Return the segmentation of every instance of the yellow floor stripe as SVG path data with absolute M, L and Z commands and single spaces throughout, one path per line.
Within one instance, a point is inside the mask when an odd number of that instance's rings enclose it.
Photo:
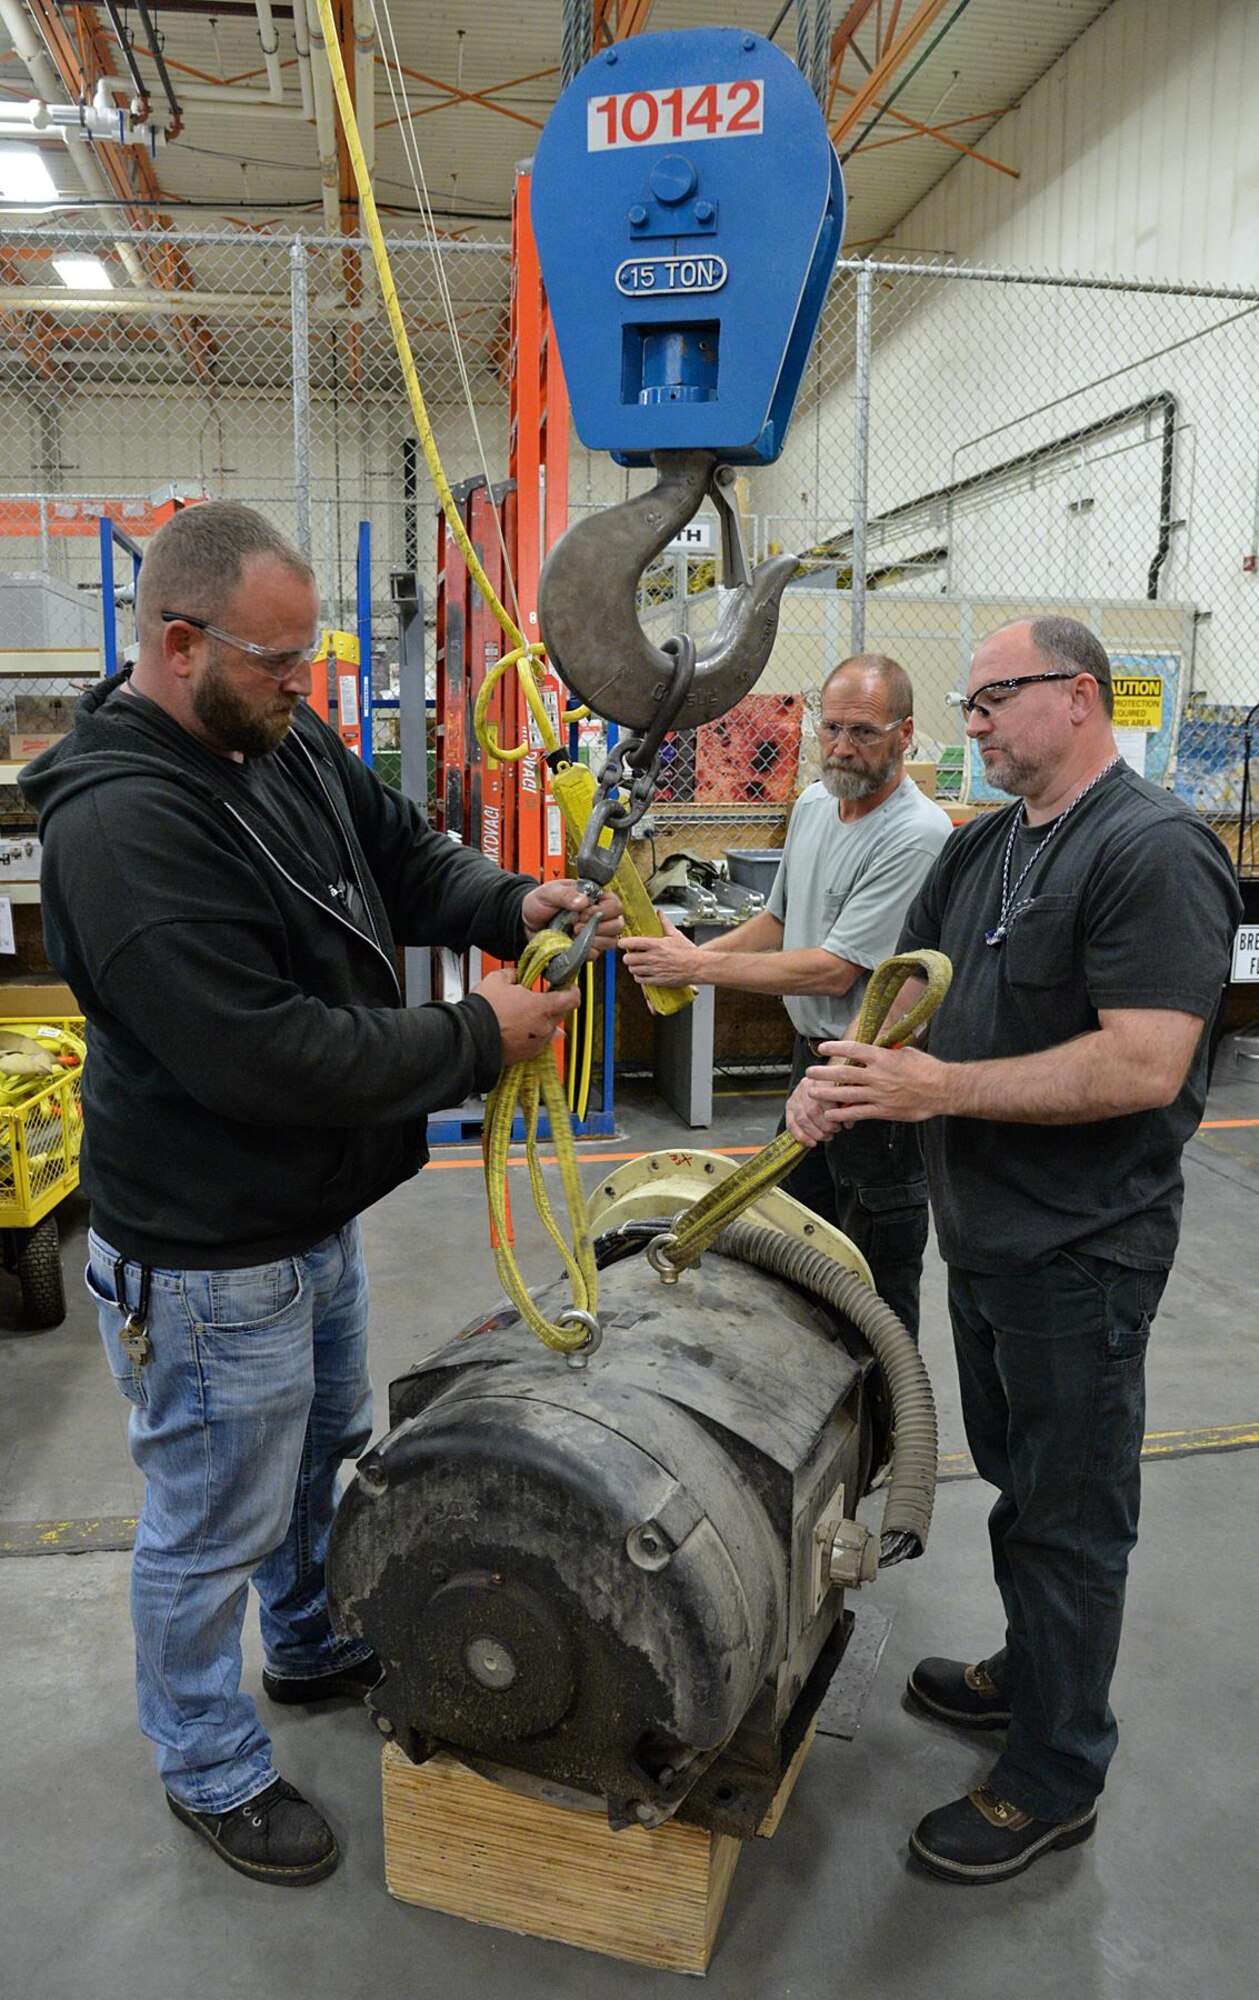
M 99 1516 L 82 1520 L 0 1521 L 0 1557 L 127 1551 L 133 1545 L 136 1517 Z M 1146 1434 L 1142 1454 L 1143 1461 L 1239 1451 L 1259 1447 L 1259 1423 L 1252 1423 Z M 975 1479 L 979 1476 L 968 1453 L 943 1454 L 939 1460 L 939 1478 L 944 1483 Z
M 1259 1424 L 1251 1423 L 1145 1434 L 1141 1456 L 1143 1462 L 1188 1456 L 1202 1453 L 1217 1454 L 1259 1447 Z M 942 1482 L 973 1479 L 979 1476 L 970 1454 L 964 1453 L 942 1454 L 939 1460 L 939 1477 Z
M 674 1153 L 696 1151 L 731 1157 L 752 1156 L 763 1149 L 758 1145 L 730 1146 L 676 1146 L 646 1150 L 667 1150 Z M 644 1148 L 629 1151 L 577 1152 L 578 1164 L 634 1161 L 644 1157 Z M 423 1171 L 482 1169 L 483 1160 L 478 1146 L 477 1157 L 470 1159 L 440 1160 L 430 1159 Z M 513 1149 L 509 1165 L 525 1165 L 525 1154 Z M 539 1157 L 543 1165 L 557 1164 L 555 1156 L 543 1155 Z

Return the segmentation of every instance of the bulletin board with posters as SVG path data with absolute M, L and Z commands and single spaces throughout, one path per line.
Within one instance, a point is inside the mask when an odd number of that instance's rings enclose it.
M 1182 655 L 1173 652 L 1108 651 L 1115 697 L 1114 727 L 1118 749 L 1130 766 L 1155 785 L 1166 786 L 1174 764 L 1181 715 L 1183 668 Z M 962 796 L 969 804 L 1006 803 L 1011 795 L 987 783 L 975 739 L 966 739 L 966 785 Z

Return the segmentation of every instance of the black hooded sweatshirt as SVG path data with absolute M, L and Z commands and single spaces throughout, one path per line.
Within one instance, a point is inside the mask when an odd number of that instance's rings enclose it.
M 512 961 L 524 946 L 521 906 L 531 884 L 431 830 L 412 803 L 377 780 L 303 704 L 273 757 L 244 764 L 212 754 L 157 705 L 124 689 L 122 674 L 95 686 L 80 702 L 71 734 L 25 768 L 20 786 L 40 817 L 44 930 L 49 954 L 88 1018 L 81 1173 L 97 1231 L 129 1259 L 164 1268 L 235 1268 L 303 1253 L 419 1169 L 426 1158 L 425 1113 L 492 1084 L 501 1066 L 497 1017 L 483 998 L 406 1008 L 396 973 L 396 944 L 475 946 Z M 291 825 L 274 807 L 293 797 Z

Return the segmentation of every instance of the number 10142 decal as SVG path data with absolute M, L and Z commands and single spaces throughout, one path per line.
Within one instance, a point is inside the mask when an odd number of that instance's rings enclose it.
M 711 139 L 758 136 L 764 132 L 764 88 L 761 79 L 744 79 L 719 83 L 676 86 L 667 90 L 648 90 L 591 99 L 587 103 L 587 150 L 591 152 L 639 146 L 687 143 Z

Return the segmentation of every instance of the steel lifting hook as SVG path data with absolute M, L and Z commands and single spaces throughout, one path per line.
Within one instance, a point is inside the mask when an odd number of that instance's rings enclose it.
M 674 672 L 672 660 L 646 637 L 638 622 L 637 597 L 643 571 L 695 514 L 706 494 L 711 496 L 721 521 L 723 582 L 732 594 L 710 641 L 698 652 L 692 686 L 669 726 L 688 729 L 723 715 L 755 685 L 767 662 L 776 636 L 782 595 L 798 564 L 792 554 L 769 558 L 750 573 L 733 486 L 736 472 L 709 451 L 678 450 L 653 453 L 658 482 L 650 491 L 578 522 L 560 538 L 541 569 L 538 601 L 539 623 L 551 660 L 573 692 L 600 716 L 635 730 L 649 730 Z

